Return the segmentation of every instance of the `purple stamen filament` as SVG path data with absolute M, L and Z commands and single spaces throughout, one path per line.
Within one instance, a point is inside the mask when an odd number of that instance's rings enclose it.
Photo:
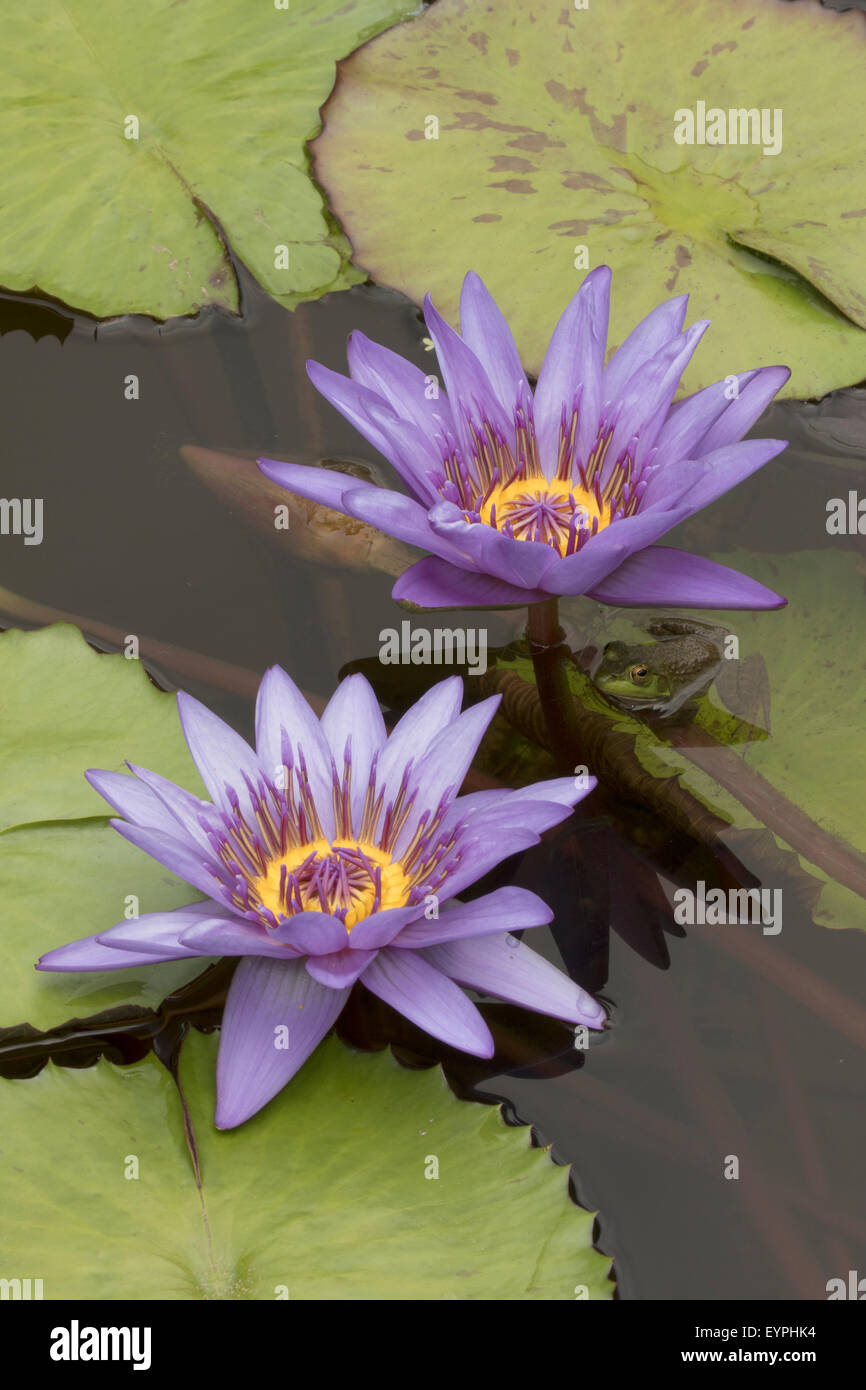
M 348 928 L 373 913 L 419 900 L 446 876 L 446 861 L 453 858 L 454 834 L 443 837 L 439 828 L 455 789 L 446 794 L 433 814 L 423 811 L 405 845 L 401 844 L 417 798 L 412 784 L 412 762 L 407 765 L 395 795 L 388 797 L 377 781 L 377 757 L 373 762 L 361 802 L 357 797 L 353 814 L 351 745 L 347 741 L 341 773 L 332 759 L 330 801 L 336 831 L 330 840 L 323 830 L 302 750 L 297 749 L 295 758 L 284 737 L 282 772 L 275 783 L 245 781 L 244 804 L 234 788 L 225 788 L 229 811 L 217 812 L 220 824 L 202 823 L 219 860 L 222 872 L 213 871 L 219 883 L 217 893 L 248 919 L 271 929 L 298 913 L 314 911 L 338 917 Z
M 471 444 L 470 458 L 463 457 L 451 440 L 443 444 L 442 474 L 434 483 L 441 497 L 459 506 L 470 523 L 482 522 L 515 540 L 529 540 L 547 544 L 564 556 L 573 554 L 612 521 L 634 515 L 639 508 L 651 463 L 650 456 L 639 470 L 634 462 L 639 438 L 633 437 L 612 466 L 605 466 L 615 424 L 607 407 L 601 413 L 597 437 L 585 461 L 576 456 L 580 403 L 569 412 L 563 407 L 556 468 L 552 479 L 547 480 L 540 465 L 531 402 L 515 407 L 513 444 L 485 418 L 465 416 Z

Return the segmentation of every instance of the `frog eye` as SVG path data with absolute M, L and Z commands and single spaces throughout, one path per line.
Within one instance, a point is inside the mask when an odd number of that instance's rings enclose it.
M 632 667 L 630 671 L 630 675 L 632 682 L 639 685 L 643 685 L 649 680 L 650 672 L 646 665 L 641 664 Z

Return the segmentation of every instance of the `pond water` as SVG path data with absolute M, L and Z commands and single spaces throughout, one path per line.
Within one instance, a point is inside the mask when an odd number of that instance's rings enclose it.
M 758 926 L 676 928 L 658 887 L 657 870 L 671 883 L 726 882 L 724 865 L 657 821 L 646 835 L 646 814 L 617 799 L 590 799 L 543 846 L 505 865 L 495 881 L 531 885 L 556 908 L 556 926 L 534 931 L 531 943 L 608 1001 L 612 1026 L 582 1054 L 567 1027 L 499 1004 L 486 1006 L 500 1049 L 490 1065 L 466 1060 L 420 1037 L 359 989 L 341 1031 L 365 1046 L 393 1039 L 407 1062 L 444 1058 L 451 1082 L 464 1094 L 499 1100 L 573 1171 L 576 1198 L 599 1215 L 597 1245 L 614 1256 L 619 1295 L 623 1299 L 820 1299 L 830 1278 L 866 1268 L 866 1219 L 862 1203 L 863 1070 L 866 1012 L 860 1003 L 866 945 L 859 931 L 827 931 L 791 895 L 780 936 L 763 935 Z M 346 335 L 355 327 L 433 372 L 417 310 L 397 294 L 364 287 L 285 313 L 243 276 L 243 318 L 212 314 L 162 327 L 136 318 L 98 325 L 49 303 L 9 297 L 0 302 L 0 374 L 6 394 L 3 495 L 45 499 L 42 545 L 4 544 L 4 592 L 0 621 L 26 627 L 68 614 L 101 646 L 114 649 L 135 633 L 160 684 L 191 690 L 250 737 L 253 688 L 260 672 L 276 660 L 308 691 L 325 698 L 346 663 L 377 654 L 380 630 L 400 624 L 388 574 L 346 568 L 329 556 L 300 558 L 292 531 L 265 536 L 238 504 L 194 473 L 179 451 L 186 446 L 310 462 L 330 457 L 366 463 L 387 480 L 391 470 L 310 386 L 302 366 L 308 356 L 344 371 Z M 854 479 L 839 460 L 802 447 L 809 406 L 780 405 L 756 431 L 796 440 L 783 456 L 668 539 L 702 553 L 815 551 L 859 565 L 856 537 L 828 537 L 825 505 Z M 516 618 L 482 613 L 443 617 L 443 623 L 487 628 L 492 646 L 513 636 Z M 579 599 L 563 604 L 564 620 L 578 634 L 593 605 Z M 139 378 L 139 400 L 125 399 L 125 378 Z M 728 1156 L 739 1158 L 739 1179 L 723 1176 Z M 745 864 L 761 880 L 761 858 Z M 858 399 L 842 396 L 840 414 Z M 840 609 L 839 639 L 849 630 Z

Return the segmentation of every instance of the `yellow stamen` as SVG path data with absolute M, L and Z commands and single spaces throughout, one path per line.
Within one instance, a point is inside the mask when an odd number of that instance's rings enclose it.
M 406 905 L 412 885 L 401 865 L 376 846 L 353 839 L 336 839 L 331 843 L 324 839 L 318 839 L 269 862 L 266 874 L 250 881 L 250 896 L 279 917 L 301 910 L 345 914 L 345 923 L 348 930 L 375 911 Z M 340 892 L 337 888 L 341 859 L 338 850 L 358 851 L 369 863 L 374 873 L 377 865 L 381 871 L 381 889 L 377 905 L 375 878 L 356 857 L 342 857 L 342 863 L 348 883 L 348 892 Z M 301 900 L 300 909 L 295 894 L 288 903 L 283 896 L 283 886 L 291 875 L 296 876 Z M 325 875 L 317 874 L 324 865 Z
M 612 518 L 610 505 L 600 506 L 593 492 L 560 479 L 549 481 L 534 477 L 526 480 L 519 480 L 495 489 L 479 509 L 481 521 L 504 532 L 510 522 L 515 538 L 544 541 L 557 549 L 561 555 L 567 554 L 572 518 L 577 511 L 579 529 L 590 531 L 595 521 L 599 531 L 607 527 Z

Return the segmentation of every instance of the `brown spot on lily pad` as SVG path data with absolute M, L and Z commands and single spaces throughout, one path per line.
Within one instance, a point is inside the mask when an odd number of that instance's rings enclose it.
M 479 51 L 486 56 L 489 39 L 487 34 L 479 31 L 470 35 L 468 41 L 480 50 Z
M 501 215 L 493 213 L 485 213 L 473 217 L 473 222 L 478 223 L 482 223 L 497 222 L 502 220 Z
M 589 221 L 577 220 L 572 219 L 549 224 L 548 230 L 554 230 L 559 231 L 561 235 L 584 235 L 588 230 L 590 225 Z
M 567 174 L 562 180 L 562 186 L 577 190 L 586 188 L 601 192 L 614 192 L 613 186 L 600 175 L 595 174 L 590 171 L 574 171 Z
M 491 93 L 468 90 L 462 90 L 455 93 L 459 98 L 469 101 L 475 101 L 485 105 L 498 105 L 498 98 Z
M 506 49 L 505 51 L 509 66 L 513 67 L 520 61 L 520 55 L 519 51 L 511 49 Z
M 536 172 L 537 166 L 530 160 L 517 156 L 510 156 L 498 155 L 494 157 L 491 172 L 499 172 L 508 171 L 520 173 L 529 173 Z
M 547 148 L 564 147 L 565 141 L 553 140 L 545 134 L 540 132 L 534 132 L 522 136 L 517 139 L 508 142 L 510 147 L 523 149 L 533 152 L 539 152 Z
M 704 59 L 697 62 L 691 70 L 691 75 L 697 77 L 701 75 L 708 66 L 708 60 Z
M 586 88 L 570 89 L 555 80 L 550 80 L 544 85 L 551 98 L 566 110 L 577 108 L 580 113 L 588 118 L 594 137 L 600 144 L 611 145 L 620 150 L 625 149 L 626 123 L 625 113 L 615 115 L 610 125 L 605 125 L 596 114 L 596 108 L 586 100 Z
M 687 248 L 681 244 L 675 247 L 674 257 L 675 263 L 671 268 L 672 273 L 670 277 L 666 282 L 666 288 L 670 293 L 674 289 L 681 269 L 689 265 L 692 259 L 691 255 Z
M 516 125 L 492 120 L 482 112 L 476 111 L 455 112 L 455 120 L 443 128 L 449 130 L 455 130 L 476 131 L 484 129 L 492 129 L 517 133 L 526 132 L 529 128 L 522 125 Z
M 502 188 L 512 193 L 518 193 L 522 194 L 533 193 L 537 191 L 528 180 L 513 179 L 490 184 L 489 187 Z

